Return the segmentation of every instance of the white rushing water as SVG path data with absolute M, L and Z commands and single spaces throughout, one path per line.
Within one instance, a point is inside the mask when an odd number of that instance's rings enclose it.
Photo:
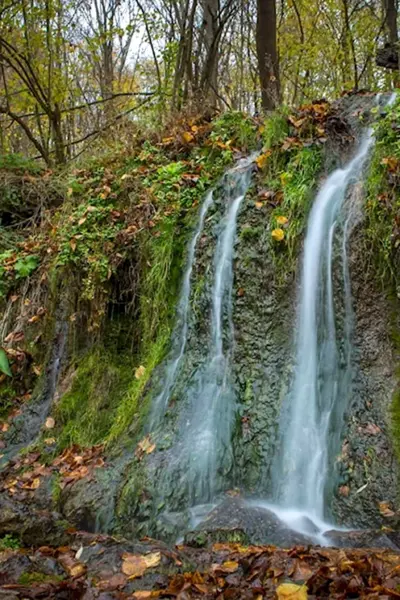
M 214 279 L 211 294 L 212 299 L 211 332 L 212 338 L 206 361 L 194 380 L 194 386 L 190 388 L 191 406 L 185 429 L 184 453 L 188 453 L 189 463 L 190 494 L 192 503 L 212 500 L 215 487 L 217 470 L 223 454 L 230 451 L 231 431 L 236 403 L 230 379 L 230 363 L 233 341 L 232 298 L 233 272 L 233 256 L 238 214 L 251 180 L 252 165 L 254 156 L 240 162 L 229 172 L 224 182 L 224 193 L 227 199 L 227 207 L 218 238 L 214 259 Z
M 176 481 L 177 495 L 186 490 L 189 506 L 205 503 L 213 499 L 218 470 L 230 450 L 231 432 L 236 406 L 235 398 L 230 379 L 230 361 L 233 343 L 232 297 L 234 248 L 238 214 L 251 180 L 254 157 L 252 156 L 237 163 L 235 167 L 227 172 L 218 187 L 218 198 L 225 214 L 218 225 L 213 262 L 212 285 L 209 292 L 210 307 L 211 311 L 208 334 L 208 342 L 204 346 L 200 364 L 187 372 L 180 368 L 192 350 L 191 341 L 197 344 L 195 332 L 192 338 L 188 335 L 191 291 L 191 282 L 196 245 L 203 229 L 206 213 L 216 194 L 210 193 L 203 204 L 197 229 L 189 247 L 188 265 L 184 277 L 179 305 L 180 324 L 174 353 L 167 363 L 162 392 L 154 399 L 150 431 L 162 421 L 172 394 L 179 384 L 181 409 L 178 414 L 177 437 L 169 451 L 168 463 L 162 473 L 159 485 L 160 490 L 170 489 L 172 481 Z
M 172 390 L 177 378 L 186 347 L 188 332 L 188 321 L 190 305 L 191 281 L 197 245 L 200 236 L 203 230 L 206 215 L 213 202 L 213 189 L 206 196 L 200 210 L 198 222 L 195 232 L 189 244 L 188 253 L 187 264 L 183 279 L 177 311 L 177 321 L 172 338 L 172 346 L 166 361 L 165 376 L 163 386 L 161 391 L 153 401 L 148 428 L 151 432 L 161 422 L 167 409 Z
M 338 452 L 344 415 L 351 392 L 351 339 L 352 321 L 351 294 L 347 250 L 347 242 L 352 216 L 352 192 L 362 176 L 363 168 L 374 143 L 373 130 L 368 129 L 355 155 L 344 168 L 337 169 L 326 179 L 315 199 L 309 218 L 304 250 L 298 314 L 296 367 L 292 388 L 286 400 L 281 421 L 281 446 L 272 474 L 272 488 L 274 492 L 274 501 L 280 508 L 274 511 L 289 524 L 301 516 L 307 515 L 322 532 L 325 513 L 325 498 L 329 476 L 329 469 L 333 468 L 332 457 Z M 334 284 L 333 266 L 336 259 L 342 264 L 342 298 L 334 297 Z M 344 317 L 339 327 L 337 320 L 336 303 L 343 306 Z M 393 94 L 387 104 L 392 104 L 396 98 Z

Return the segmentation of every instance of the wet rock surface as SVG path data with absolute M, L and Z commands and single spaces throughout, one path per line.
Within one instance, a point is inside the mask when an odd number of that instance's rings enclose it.
M 219 541 L 224 542 L 239 541 L 243 543 L 260 544 L 269 544 L 281 547 L 287 547 L 300 544 L 313 544 L 313 539 L 289 529 L 273 512 L 265 508 L 253 505 L 240 498 L 228 498 L 211 511 L 211 513 L 196 528 L 196 530 L 186 535 L 185 539 L 187 543 L 201 544 Z

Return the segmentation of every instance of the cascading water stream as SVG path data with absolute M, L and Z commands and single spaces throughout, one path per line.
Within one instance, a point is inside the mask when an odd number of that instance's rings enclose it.
M 280 517 L 286 521 L 301 513 L 320 524 L 326 516 L 325 498 L 328 479 L 333 457 L 337 454 L 343 418 L 351 392 L 351 326 L 352 316 L 350 283 L 347 250 L 347 242 L 352 216 L 352 186 L 360 180 L 364 166 L 374 142 L 373 130 L 369 128 L 356 154 L 345 168 L 337 169 L 328 177 L 316 197 L 309 218 L 304 250 L 298 317 L 297 348 L 297 360 L 293 386 L 286 400 L 281 420 L 281 444 L 272 472 L 273 501 L 282 509 Z M 337 257 L 342 263 L 344 321 L 338 330 L 334 291 L 333 265 Z M 393 103 L 396 95 L 392 95 L 387 105 Z
M 203 229 L 206 215 L 213 202 L 213 189 L 206 196 L 200 211 L 197 227 L 191 240 L 189 245 L 186 272 L 185 270 L 177 311 L 177 322 L 172 340 L 172 347 L 168 356 L 163 388 L 153 402 L 148 428 L 151 432 L 160 423 L 166 411 L 173 387 L 176 382 L 180 367 L 186 348 L 188 332 L 188 321 L 190 305 L 191 281 L 197 244 Z
M 160 475 L 159 490 L 169 487 L 172 481 L 178 481 L 177 493 L 186 490 L 188 507 L 212 500 L 216 487 L 217 472 L 226 457 L 230 453 L 231 431 L 235 408 L 235 398 L 230 379 L 230 363 L 233 341 L 232 300 L 234 242 L 235 242 L 237 216 L 250 183 L 254 157 L 250 156 L 239 163 L 225 175 L 220 184 L 221 198 L 226 206 L 224 216 L 218 227 L 218 232 L 213 262 L 213 281 L 210 293 L 211 317 L 209 329 L 209 343 L 204 349 L 202 361 L 194 371 L 186 375 L 183 366 L 191 349 L 191 339 L 189 330 L 192 275 L 198 241 L 203 229 L 207 212 L 214 201 L 215 193 L 210 192 L 203 203 L 197 228 L 189 246 L 187 267 L 184 276 L 178 308 L 178 318 L 172 342 L 172 348 L 166 363 L 163 389 L 154 400 L 148 429 L 153 432 L 162 422 L 171 398 L 178 386 L 182 393 L 177 395 L 181 406 L 178 417 L 176 440 L 168 454 L 168 462 Z M 188 378 L 181 381 L 181 376 Z

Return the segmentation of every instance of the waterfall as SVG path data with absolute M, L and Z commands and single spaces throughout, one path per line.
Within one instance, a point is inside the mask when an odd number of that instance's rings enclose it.
M 180 367 L 186 348 L 188 332 L 188 320 L 190 304 L 191 282 L 197 244 L 199 238 L 203 230 L 206 215 L 213 202 L 213 189 L 206 196 L 201 207 L 197 226 L 193 236 L 189 244 L 187 264 L 183 279 L 177 311 L 177 320 L 172 339 L 172 346 L 166 361 L 165 376 L 163 388 L 154 400 L 151 411 L 148 428 L 150 431 L 160 424 L 165 414 L 173 387 L 176 382 Z
M 213 279 L 209 297 L 211 310 L 208 343 L 204 348 L 201 363 L 189 374 L 182 368 L 191 349 L 191 337 L 195 341 L 195 332 L 190 332 L 190 308 L 192 277 L 198 240 L 203 230 L 207 211 L 215 201 L 215 192 L 210 192 L 206 197 L 201 209 L 197 228 L 189 245 L 187 266 L 184 276 L 178 307 L 178 318 L 172 341 L 172 347 L 165 364 L 163 390 L 154 398 L 150 418 L 149 429 L 154 431 L 162 423 L 170 400 L 178 385 L 182 393 L 178 394 L 179 403 L 176 440 L 168 451 L 167 463 L 160 474 L 159 491 L 170 490 L 172 481 L 176 487 L 175 492 L 180 497 L 184 489 L 189 507 L 212 499 L 217 486 L 216 482 L 218 470 L 230 452 L 231 432 L 236 402 L 230 378 L 230 365 L 233 343 L 232 296 L 233 274 L 233 262 L 237 217 L 251 180 L 254 156 L 238 162 L 236 166 L 227 172 L 218 186 L 219 199 L 224 210 L 224 216 L 219 224 L 213 262 Z
M 351 338 L 352 320 L 351 295 L 347 248 L 347 240 L 352 218 L 352 187 L 361 179 L 363 168 L 374 142 L 373 130 L 369 129 L 362 140 L 357 152 L 344 168 L 337 169 L 327 178 L 317 195 L 309 217 L 304 249 L 298 313 L 296 366 L 292 388 L 286 399 L 281 418 L 281 445 L 272 473 L 272 487 L 276 504 L 285 510 L 294 509 L 320 522 L 325 516 L 325 504 L 326 488 L 333 459 L 338 450 L 344 415 L 351 393 Z M 336 259 L 342 263 L 342 298 L 337 298 L 334 289 L 333 267 Z M 336 309 L 341 302 L 345 321 L 339 326 Z M 393 103 L 396 95 L 392 95 L 388 103 Z

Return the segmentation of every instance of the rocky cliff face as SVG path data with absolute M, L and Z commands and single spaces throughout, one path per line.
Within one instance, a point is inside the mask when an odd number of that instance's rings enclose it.
M 281 405 L 289 387 L 293 371 L 293 349 L 302 241 L 307 217 L 314 193 L 325 174 L 348 157 L 362 127 L 371 117 L 371 96 L 344 98 L 324 116 L 324 134 L 298 133 L 298 138 L 286 135 L 272 146 L 270 166 L 260 168 L 240 210 L 234 252 L 234 279 L 232 291 L 232 316 L 234 327 L 231 364 L 235 404 L 232 444 L 224 456 L 217 474 L 216 495 L 239 494 L 270 498 L 270 468 L 278 442 L 278 428 Z M 172 479 L 164 476 L 179 451 L 187 406 L 186 387 L 197 368 L 204 362 L 210 331 L 210 293 L 213 271 L 212 260 L 220 221 L 226 207 L 217 186 L 215 202 L 207 217 L 198 245 L 193 275 L 187 351 L 180 375 L 161 428 L 149 436 L 143 427 L 151 401 L 163 385 L 165 370 L 161 360 L 167 348 L 158 356 L 158 365 L 140 392 L 136 412 L 118 441 L 103 450 L 105 462 L 98 468 L 87 467 L 89 476 L 74 477 L 59 489 L 57 470 L 43 472 L 38 489 L 29 489 L 21 498 L 18 493 L 0 502 L 0 532 L 16 531 L 23 537 L 33 538 L 27 522 L 44 518 L 55 525 L 57 536 L 64 535 L 65 522 L 92 531 L 116 532 L 133 538 L 146 533 L 172 539 L 195 524 L 184 480 L 188 473 L 177 471 Z M 376 273 L 363 205 L 368 191 L 359 189 L 359 212 L 350 237 L 349 254 L 354 316 L 353 391 L 342 427 L 341 451 L 332 472 L 328 501 L 334 521 L 352 527 L 371 527 L 396 522 L 398 465 L 393 448 L 390 406 L 397 383 L 397 348 L 393 336 L 398 310 Z M 57 319 L 57 330 L 47 338 L 54 344 L 45 376 L 45 392 L 18 417 L 17 425 L 4 432 L 5 459 L 16 457 L 23 446 L 39 439 L 46 418 L 55 413 L 59 395 L 71 389 L 70 334 L 62 325 L 65 321 L 70 329 L 74 312 L 69 306 L 67 318 Z M 288 218 L 284 244 L 272 239 L 271 232 L 277 225 L 279 215 Z M 308 127 L 321 126 L 317 109 L 304 122 Z M 4 490 L 10 489 L 10 465 L 5 464 L 3 474 Z M 37 464 L 47 455 L 49 463 L 55 456 L 41 444 Z M 58 374 L 60 357 L 56 352 L 65 342 L 67 351 Z M 338 306 L 340 320 L 344 309 Z

